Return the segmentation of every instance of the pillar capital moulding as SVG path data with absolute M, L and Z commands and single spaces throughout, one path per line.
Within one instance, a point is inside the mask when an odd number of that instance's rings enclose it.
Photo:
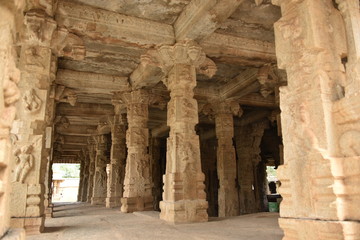
M 202 110 L 202 112 L 210 117 L 215 119 L 216 136 L 218 141 L 217 150 L 217 171 L 220 183 L 219 184 L 218 202 L 219 208 L 219 217 L 235 216 L 239 214 L 238 191 L 236 186 L 237 170 L 235 149 L 233 144 L 234 130 L 234 125 L 233 116 L 241 117 L 243 112 L 239 104 L 234 101 L 223 101 L 214 101 L 205 105 Z
M 164 186 L 163 201 L 159 202 L 161 211 L 160 218 L 170 222 L 198 222 L 207 221 L 208 218 L 207 211 L 208 204 L 206 200 L 204 181 L 205 177 L 201 170 L 199 139 L 195 132 L 195 126 L 198 122 L 198 107 L 197 102 L 194 98 L 194 89 L 196 85 L 196 69 L 205 63 L 211 63 L 207 69 L 209 75 L 214 75 L 216 68 L 212 61 L 208 59 L 202 49 L 193 42 L 184 41 L 171 46 L 162 46 L 151 52 L 146 56 L 152 56 L 152 62 L 158 64 L 167 77 L 162 80 L 170 91 L 170 95 L 171 99 L 168 104 L 167 124 L 170 128 L 170 133 L 167 142 L 167 159 L 166 172 L 164 176 Z

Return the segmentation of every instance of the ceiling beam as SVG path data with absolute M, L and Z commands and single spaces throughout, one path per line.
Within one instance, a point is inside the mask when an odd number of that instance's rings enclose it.
M 69 70 L 59 69 L 56 78 L 55 82 L 70 88 L 81 90 L 87 93 L 105 93 L 109 94 L 113 91 L 121 91 L 129 89 L 128 77 L 122 77 L 109 75 L 92 73 L 86 72 L 82 72 Z
M 239 37 L 230 35 L 226 35 L 217 33 L 213 33 L 202 41 L 201 40 L 200 44 L 207 56 L 224 62 L 237 63 L 246 66 L 253 66 L 258 67 L 266 63 L 276 63 L 275 44 L 273 43 L 257 40 Z
M 57 115 L 60 116 L 95 116 L 99 115 L 99 117 L 102 116 L 110 116 L 114 115 L 114 109 L 113 105 L 107 104 L 85 103 L 76 103 L 75 107 L 70 105 L 71 104 L 63 103 L 59 103 L 57 106 Z
M 219 27 L 220 23 L 226 20 L 239 6 L 245 0 L 224 0 L 220 1 L 214 0 L 192 0 L 184 9 L 176 21 L 174 25 L 175 36 L 177 41 L 182 40 L 189 39 L 197 41 L 206 37 L 215 31 Z
M 59 2 L 56 17 L 58 25 L 66 27 L 69 31 L 96 41 L 100 41 L 106 43 L 127 45 L 130 46 L 147 48 L 154 47 L 157 43 L 158 45 L 167 44 L 171 45 L 175 43 L 173 26 L 149 20 L 145 20 L 140 18 L 128 16 L 114 12 L 91 7 L 86 5 L 78 4 L 68 0 L 63 0 Z

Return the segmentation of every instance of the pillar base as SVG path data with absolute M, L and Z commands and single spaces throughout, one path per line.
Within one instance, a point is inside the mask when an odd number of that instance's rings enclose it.
M 50 206 L 46 208 L 45 211 L 45 217 L 48 218 L 53 218 L 53 207 Z
M 40 217 L 29 217 L 21 218 L 19 217 L 15 218 L 11 218 L 10 223 L 12 228 L 24 228 L 26 232 L 26 235 L 30 235 L 39 234 L 43 232 L 44 230 L 45 215 L 44 215 Z
M 105 205 L 106 199 L 106 197 L 92 197 L 91 200 L 91 205 Z
M 110 197 L 106 198 L 106 208 L 111 208 L 120 207 L 121 205 L 121 198 L 119 197 Z
M 298 219 L 286 218 L 279 218 L 279 224 L 284 232 L 284 238 L 282 239 L 301 240 L 328 239 L 335 240 L 360 239 L 354 236 L 360 236 L 360 223 L 353 221 L 337 221 L 315 220 Z M 306 231 L 303 230 L 306 229 Z
M 202 222 L 207 222 L 208 220 L 207 207 L 208 209 L 208 203 L 206 200 L 202 200 L 183 200 L 172 202 L 161 201 L 160 204 L 161 213 L 160 214 L 160 219 L 173 223 L 179 223 Z
M 18 229 L 9 229 L 9 230 L 4 236 L 0 237 L 1 240 L 24 240 L 26 239 L 25 230 L 21 228 L 16 228 Z
M 153 197 L 151 196 L 147 196 L 149 197 L 135 197 L 125 198 L 121 198 L 121 212 L 128 213 L 138 211 L 148 211 L 153 210 Z

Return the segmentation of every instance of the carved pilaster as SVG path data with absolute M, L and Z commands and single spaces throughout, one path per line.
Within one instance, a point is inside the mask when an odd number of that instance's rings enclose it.
M 121 203 L 120 200 L 123 195 L 123 188 L 125 173 L 126 149 L 126 142 L 125 125 L 121 113 L 117 112 L 113 119 L 111 127 L 111 137 L 112 143 L 110 157 L 110 162 L 109 177 L 108 181 L 107 190 L 106 207 L 111 208 L 116 207 L 120 207 Z
M 108 161 L 107 158 L 107 153 L 106 155 L 108 141 L 106 135 L 99 135 L 94 137 L 96 143 L 95 148 L 96 153 L 95 162 L 95 171 L 93 185 L 93 191 L 91 200 L 91 204 L 94 205 L 105 205 L 106 194 L 107 190 L 107 178 L 106 165 Z
M 170 128 L 170 133 L 167 143 L 167 158 L 166 173 L 163 178 L 164 180 L 164 186 L 163 201 L 160 202 L 161 213 L 159 218 L 171 222 L 198 222 L 207 221 L 208 218 L 207 211 L 208 204 L 206 200 L 204 181 L 205 177 L 201 170 L 199 139 L 195 132 L 195 126 L 198 122 L 198 107 L 197 102 L 194 98 L 194 92 L 193 90 L 196 85 L 196 67 L 202 64 L 205 60 L 205 55 L 199 47 L 188 42 L 184 42 L 171 46 L 163 46 L 158 49 L 158 61 L 163 70 L 168 76 L 164 83 L 170 91 L 171 99 L 168 104 L 168 112 L 167 123 Z
M 357 72 L 359 68 L 350 65 L 356 64 L 358 52 L 355 46 L 359 42 L 353 34 L 358 30 L 358 19 L 353 26 L 351 12 L 359 14 L 358 1 L 337 1 L 344 17 L 340 13 L 334 6 L 334 2 L 330 0 L 318 1 L 305 0 L 301 1 L 290 1 L 278 0 L 272 2 L 280 5 L 283 17 L 275 25 L 275 29 L 278 63 L 279 68 L 286 69 L 288 80 L 288 86 L 280 88 L 281 121 L 283 134 L 285 164 L 278 169 L 278 177 L 282 184 L 279 191 L 284 197 L 281 206 L 281 215 L 280 224 L 285 233 L 285 238 L 302 239 L 318 239 L 325 235 L 334 239 L 345 239 L 359 232 L 359 226 L 355 221 L 359 221 L 358 207 L 352 204 L 360 193 L 359 189 L 355 183 L 359 179 L 353 174 L 360 171 L 357 164 L 347 167 L 355 158 L 343 158 L 342 144 L 350 146 L 360 138 L 355 135 L 347 136 L 343 140 L 345 128 L 340 123 L 343 119 L 341 113 L 347 112 L 346 117 L 351 118 L 357 115 L 355 100 L 351 101 L 351 97 L 358 88 L 358 82 L 352 82 L 352 72 Z M 347 54 L 348 58 L 346 73 L 342 61 Z M 341 234 L 335 235 L 333 229 L 336 224 Z M 340 222 L 333 225 L 330 221 L 346 220 L 356 220 Z M 306 236 L 299 229 L 308 229 Z M 348 131 L 356 125 L 348 124 Z M 345 30 L 344 19 L 346 24 L 346 35 Z M 315 227 L 308 228 L 309 224 Z M 343 169 L 340 174 L 338 169 Z
M 82 152 L 82 153 L 84 156 L 84 163 L 83 180 L 83 185 L 81 197 L 80 201 L 82 202 L 86 202 L 87 200 L 88 185 L 89 179 L 89 166 L 90 162 L 89 159 L 89 155 L 88 150 L 83 149 Z
M 126 163 L 123 198 L 121 200 L 122 205 L 120 210 L 123 212 L 129 212 L 147 210 L 151 210 L 152 208 L 153 200 L 151 191 L 152 187 L 152 183 L 150 173 L 150 163 L 148 151 L 148 142 L 149 132 L 147 124 L 148 120 L 148 114 L 149 94 L 144 90 L 135 90 L 128 93 L 122 93 L 121 97 L 127 108 L 127 113 L 128 129 L 126 133 L 126 141 L 128 152 Z
M 10 129 L 16 114 L 15 104 L 20 99 L 20 94 L 17 85 L 20 79 L 20 72 L 15 65 L 16 61 L 15 52 L 13 48 L 15 39 L 14 38 L 16 30 L 15 27 L 15 10 L 16 10 L 14 1 L 8 1 L 0 6 L 0 15 L 2 16 L 0 20 L 0 85 L 0 173 L 1 171 L 0 180 L 1 185 L 0 194 L 0 238 L 6 238 L 6 234 L 9 229 L 10 221 L 10 213 L 9 209 L 10 201 L 10 178 L 12 148 L 10 138 Z
M 217 171 L 220 183 L 218 195 L 219 217 L 235 216 L 239 214 L 238 191 L 236 187 L 236 160 L 235 149 L 233 145 L 234 129 L 233 115 L 241 117 L 242 111 L 238 103 L 224 101 L 222 102 L 217 102 L 210 104 L 204 106 L 203 111 L 215 118 L 216 134 L 218 143 L 217 148 Z

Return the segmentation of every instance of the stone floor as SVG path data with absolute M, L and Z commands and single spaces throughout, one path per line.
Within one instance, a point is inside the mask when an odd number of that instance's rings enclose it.
M 28 236 L 27 240 L 79 240 L 83 239 L 90 240 L 105 240 L 109 239 L 132 240 L 144 239 L 149 240 L 219 240 L 235 239 L 240 240 L 281 240 L 283 235 L 278 225 L 277 220 L 280 215 L 273 213 L 261 213 L 223 219 L 215 218 L 211 218 L 209 222 L 205 223 L 172 225 L 165 222 L 159 219 L 159 212 L 139 212 L 131 214 L 126 214 L 122 213 L 116 209 L 108 209 L 81 203 L 74 203 L 70 204 L 57 204 L 54 210 L 54 218 L 46 220 L 46 226 L 45 233 L 38 235 Z

